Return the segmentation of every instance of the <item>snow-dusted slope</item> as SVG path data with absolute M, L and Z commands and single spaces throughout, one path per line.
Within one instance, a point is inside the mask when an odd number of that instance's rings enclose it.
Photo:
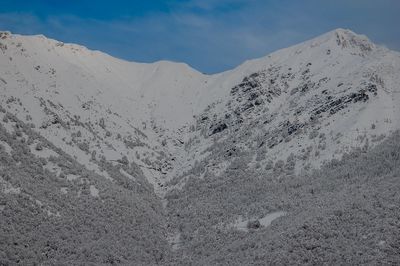
M 157 140 L 160 134 L 167 130 L 175 131 L 193 119 L 194 110 L 203 108 L 200 103 L 194 101 L 199 93 L 199 86 L 206 83 L 206 77 L 184 64 L 168 62 L 159 62 L 152 64 L 144 64 L 132 63 L 116 59 L 99 52 L 90 51 L 78 45 L 65 44 L 39 36 L 20 36 L 2 32 L 1 37 L 0 67 L 1 71 L 1 101 L 22 120 L 35 124 L 39 132 L 59 147 L 86 164 L 90 168 L 100 173 L 97 166 L 89 159 L 119 160 L 125 155 L 130 162 L 135 161 L 145 170 L 149 170 L 148 176 L 158 176 L 170 166 L 164 160 L 169 155 Z M 179 144 L 177 137 L 171 140 Z
M 27 36 L 13 35 L 6 32 L 1 34 L 0 73 L 1 103 L 21 120 L 35 124 L 37 131 L 63 150 L 77 158 L 91 169 L 110 178 L 98 166 L 99 160 L 118 161 L 124 158 L 139 165 L 158 190 L 166 180 L 184 175 L 197 164 L 209 165 L 209 160 L 213 161 L 211 169 L 217 173 L 224 170 L 224 165 L 244 152 L 255 156 L 250 161 L 250 165 L 270 165 L 289 158 L 301 159 L 295 168 L 300 170 L 311 163 L 317 167 L 323 160 L 336 157 L 353 148 L 373 144 L 395 129 L 399 128 L 399 80 L 400 58 L 399 54 L 373 44 L 366 38 L 347 30 L 338 29 L 301 44 L 281 50 L 263 58 L 249 61 L 230 71 L 214 75 L 204 75 L 184 64 L 163 61 L 150 64 L 142 64 L 123 61 L 78 45 L 66 44 L 40 36 Z M 203 168 L 202 172 L 193 171 L 200 177 L 207 172 Z M 229 156 L 223 154 L 222 147 Z
M 53 93 L 56 100 L 67 102 L 71 106 L 76 103 L 76 97 L 95 97 L 96 101 L 107 106 L 119 107 L 120 111 L 137 113 L 132 118 L 136 122 L 146 122 L 155 117 L 160 122 L 166 121 L 166 127 L 173 128 L 189 120 L 193 112 L 190 107 L 192 100 L 198 92 L 199 85 L 206 80 L 203 75 L 184 64 L 164 61 L 151 64 L 142 64 L 123 61 L 96 51 L 91 51 L 82 46 L 61 43 L 53 40 L 47 39 L 43 36 L 30 36 L 8 35 L 4 32 L 2 41 L 4 58 L 2 62 L 10 69 L 14 68 L 19 75 L 36 88 L 36 91 Z M 175 104 L 178 99 L 180 104 Z
M 400 123 L 400 54 L 373 44 L 366 38 L 348 30 L 338 29 L 301 44 L 281 50 L 259 59 L 248 61 L 232 70 L 213 75 L 204 75 L 184 64 L 163 61 L 150 64 L 123 61 L 78 45 L 61 43 L 41 36 L 23 36 L 0 32 L 0 225 L 0 264 L 43 262 L 49 264 L 66 263 L 180 265 L 247 264 L 293 264 L 302 260 L 316 264 L 398 262 L 398 229 L 393 222 L 398 220 L 398 146 Z M 319 171 L 307 171 L 322 166 Z M 356 256 L 362 250 L 366 256 Z
M 247 158 L 248 164 L 263 173 L 275 170 L 285 170 L 299 172 L 312 166 L 318 167 L 325 161 L 334 158 L 341 158 L 342 154 L 357 148 L 367 148 L 380 142 L 388 135 L 399 128 L 400 54 L 375 45 L 364 36 L 357 35 L 349 30 L 339 29 L 298 45 L 278 51 L 266 57 L 247 62 L 235 69 L 216 76 L 217 84 L 225 94 L 221 99 L 208 106 L 206 110 L 198 115 L 196 124 L 186 146 L 186 154 L 182 158 L 191 158 L 188 164 L 181 165 L 178 173 L 183 175 L 177 179 L 185 180 L 193 176 L 203 176 L 209 174 L 219 175 L 233 160 Z

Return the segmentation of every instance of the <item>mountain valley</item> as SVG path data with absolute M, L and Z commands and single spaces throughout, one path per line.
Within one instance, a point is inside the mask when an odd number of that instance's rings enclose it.
M 368 38 L 345 29 L 337 29 L 303 43 L 277 51 L 263 58 L 247 61 L 233 70 L 211 75 L 203 74 L 182 63 L 162 61 L 149 64 L 124 61 L 78 45 L 64 43 L 41 36 L 22 36 L 3 31 L 0 36 L 0 265 L 84 265 L 192 265 L 395 264 L 400 263 L 400 196 L 399 192 L 400 156 L 400 53 L 372 43 Z

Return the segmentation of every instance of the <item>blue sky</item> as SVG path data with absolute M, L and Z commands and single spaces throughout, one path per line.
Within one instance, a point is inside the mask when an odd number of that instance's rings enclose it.
M 348 28 L 358 33 L 365 34 L 375 42 L 400 51 L 400 0 L 394 0 L 258 0 L 192 0 L 106 1 L 70 0 L 66 1 L 50 0 L 0 0 L 0 29 L 22 34 L 42 34 L 60 41 L 78 43 L 93 49 L 104 51 L 114 56 L 132 61 L 149 62 L 160 60 L 168 60 L 184 62 L 205 73 L 214 73 L 232 68 L 246 60 L 263 56 L 275 50 L 295 44 L 336 28 Z

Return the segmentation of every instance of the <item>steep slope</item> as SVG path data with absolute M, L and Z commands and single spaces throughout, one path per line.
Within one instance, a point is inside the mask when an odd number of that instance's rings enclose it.
M 3 263 L 28 263 L 35 261 L 51 264 L 63 262 L 77 264 L 87 261 L 92 263 L 181 264 L 245 264 L 249 261 L 289 264 L 308 253 L 298 246 L 315 248 L 314 242 L 321 243 L 328 250 L 337 250 L 349 243 L 357 243 L 357 235 L 351 234 L 336 241 L 333 236 L 337 223 L 343 223 L 343 230 L 351 230 L 351 224 L 364 217 L 363 208 L 385 217 L 385 225 L 390 226 L 399 214 L 365 201 L 372 198 L 378 202 L 398 202 L 396 195 L 377 195 L 391 186 L 397 187 L 398 159 L 395 148 L 400 127 L 400 54 L 374 44 L 367 39 L 348 30 L 338 29 L 304 43 L 278 51 L 263 58 L 248 61 L 232 70 L 214 75 L 204 75 L 184 64 L 163 61 L 150 64 L 127 62 L 78 45 L 66 44 L 40 36 L 20 36 L 6 32 L 0 33 L 0 156 L 0 217 L 3 240 L 0 256 L 10 259 Z M 366 253 L 386 258 L 388 263 L 395 261 L 394 239 L 380 240 L 376 234 L 371 241 L 362 245 Z M 311 244 L 307 239 L 310 223 L 312 228 L 326 225 L 329 229 L 324 243 L 317 235 Z M 308 257 L 310 263 L 345 263 L 327 250 L 319 250 L 325 258 Z M 297 242 L 284 247 L 285 252 L 295 251 L 292 257 L 283 258 L 276 247 L 295 236 Z M 372 165 L 362 171 L 364 161 L 371 162 L 381 159 L 388 169 Z M 362 224 L 362 230 L 383 230 L 377 225 L 378 217 L 369 215 L 375 227 Z M 362 263 L 367 261 L 346 254 L 346 262 Z M 56 232 L 62 241 L 48 241 L 50 232 Z M 388 238 L 389 234 L 398 235 L 398 230 L 391 227 L 381 238 Z M 354 216 L 347 209 L 353 202 L 357 203 Z M 269 260 L 262 255 L 268 249 L 273 255 Z M 347 198 L 343 205 L 335 206 L 340 197 Z M 377 240 L 381 250 L 374 250 Z M 35 240 L 37 233 L 45 237 Z M 352 169 L 354 164 L 359 171 L 355 173 Z M 102 252 L 91 255 L 95 249 Z M 76 251 L 74 244 L 82 248 Z
M 296 168 L 300 172 L 310 161 L 316 166 L 335 155 L 339 157 L 343 152 L 383 139 L 383 135 L 399 127 L 398 121 L 392 118 L 399 114 L 398 92 L 399 55 L 373 44 L 365 37 L 357 35 L 347 30 L 338 29 L 299 45 L 282 50 L 260 59 L 249 61 L 233 70 L 210 76 L 203 75 L 183 63 L 159 62 L 152 64 L 141 64 L 122 61 L 77 45 L 65 44 L 39 36 L 28 37 L 3 33 L 1 37 L 1 54 L 2 102 L 21 120 L 35 124 L 42 135 L 72 156 L 76 157 L 91 169 L 101 174 L 96 165 L 99 160 L 116 161 L 126 157 L 127 161 L 137 163 L 161 196 L 165 182 L 187 171 L 204 156 L 206 150 L 216 146 L 218 151 L 213 153 L 214 168 L 218 173 L 230 159 L 226 157 L 214 142 L 222 143 L 227 153 L 246 151 L 258 154 L 256 163 L 269 164 L 286 159 L 291 155 L 303 158 Z M 223 130 L 223 134 L 213 134 Z
M 26 124 L 0 107 L 0 193 L 0 265 L 33 265 L 37 264 L 52 265 L 109 264 L 135 262 L 139 264 L 152 264 L 161 262 L 169 253 L 169 246 L 165 236 L 165 220 L 162 207 L 152 188 L 138 168 L 133 172 L 134 165 L 124 165 L 120 168 L 109 165 L 105 162 L 104 166 L 109 174 L 113 178 L 112 182 L 88 169 L 35 131 L 33 124 Z M 120 174 L 121 169 L 135 176 L 135 181 Z
M 339 252 L 340 246 L 355 250 L 344 241 L 358 241 L 352 237 L 346 240 L 339 240 L 332 236 L 325 236 L 331 243 L 315 240 L 318 245 L 323 245 L 321 252 L 323 259 L 306 255 L 309 249 L 302 250 L 298 247 L 314 245 L 306 241 L 307 234 L 314 230 L 338 230 L 330 219 L 318 222 L 318 217 L 326 217 L 335 208 L 344 209 L 336 200 L 343 198 L 345 206 L 355 202 L 361 206 L 369 206 L 366 200 L 359 199 L 358 193 L 375 194 L 374 189 L 389 186 L 398 186 L 398 178 L 389 181 L 385 179 L 378 185 L 372 181 L 376 176 L 381 176 L 379 160 L 386 161 L 386 157 L 373 157 L 379 163 L 370 167 L 371 175 L 364 171 L 352 171 L 353 165 L 349 162 L 344 170 L 329 166 L 317 173 L 313 170 L 334 159 L 341 159 L 344 154 L 352 153 L 345 160 L 369 150 L 386 139 L 399 129 L 399 91 L 400 55 L 371 43 L 366 37 L 357 35 L 347 30 L 339 29 L 296 46 L 278 51 L 264 58 L 247 62 L 238 68 L 219 75 L 225 97 L 214 103 L 197 116 L 196 124 L 189 133 L 181 159 L 175 167 L 175 175 L 167 185 L 169 191 L 166 195 L 170 235 L 179 258 L 184 258 L 182 265 L 198 262 L 198 264 L 242 265 L 249 261 L 292 264 L 306 256 L 310 263 L 329 262 L 325 248 Z M 282 231 L 271 231 L 257 222 L 282 216 Z M 306 233 L 301 236 L 296 233 L 299 228 L 292 222 L 294 218 L 300 225 L 308 215 L 310 223 L 330 228 L 305 228 Z M 340 223 L 347 230 L 353 230 L 351 223 L 362 218 L 362 210 L 356 208 L 354 216 Z M 296 238 L 298 246 L 289 242 L 290 248 L 286 249 L 279 234 L 289 230 L 288 239 Z M 293 250 L 295 261 L 289 259 L 286 253 L 275 252 L 278 241 L 284 250 Z M 366 253 L 383 255 L 374 248 L 378 242 L 363 245 Z M 356 185 L 345 191 L 339 184 L 345 176 Z M 363 183 L 366 175 L 372 180 L 361 187 L 355 197 L 351 196 L 355 188 Z M 261 238 L 277 233 L 277 238 L 265 244 Z M 237 232 L 249 221 L 249 231 L 256 235 Z M 367 262 L 348 254 L 348 261 Z M 344 171 L 339 180 L 332 176 L 335 171 Z M 368 225 L 362 225 L 360 230 L 376 231 Z M 264 257 L 267 248 L 274 255 L 271 259 Z M 214 254 L 213 250 L 226 250 L 225 254 Z M 383 215 L 387 215 L 385 210 L 375 210 Z M 355 164 L 363 165 L 363 158 Z M 377 200 L 387 202 L 379 195 Z M 376 207 L 366 207 L 374 212 Z M 257 259 L 252 256 L 259 251 Z M 236 243 L 227 247 L 225 243 Z M 243 245 L 241 239 L 247 239 Z
M 126 156 L 128 161 L 138 163 L 152 182 L 170 168 L 167 158 L 171 155 L 160 143 L 166 138 L 171 138 L 171 148 L 180 144 L 180 137 L 173 134 L 165 134 L 165 131 L 175 131 L 193 118 L 193 113 L 198 103 L 194 104 L 192 100 L 197 98 L 199 84 L 204 83 L 205 76 L 183 64 L 167 62 L 160 62 L 152 64 L 143 64 L 131 63 L 116 59 L 102 53 L 90 51 L 81 46 L 65 44 L 38 36 L 27 37 L 2 33 L 1 38 L 2 53 L 0 62 L 2 89 L 1 100 L 5 107 L 23 121 L 35 124 L 39 132 L 58 147 L 77 158 L 88 167 L 102 175 L 95 163 L 102 159 L 109 161 L 117 161 Z
M 185 146 L 186 153 L 181 158 L 191 158 L 188 163 L 180 166 L 178 173 L 185 173 L 180 177 L 175 177 L 174 184 L 190 177 L 190 173 L 196 176 L 204 176 L 207 172 L 217 175 L 230 163 L 237 158 L 246 159 L 251 166 L 259 169 L 260 173 L 287 168 L 291 171 L 299 172 L 310 167 L 318 167 L 326 160 L 339 157 L 355 148 L 366 148 L 374 145 L 399 128 L 399 92 L 400 54 L 372 44 L 366 37 L 357 35 L 347 30 L 339 29 L 302 44 L 276 52 L 264 58 L 247 62 L 233 70 L 219 75 L 218 79 L 224 80 L 221 89 L 226 91 L 226 97 L 208 106 L 206 110 L 198 115 L 196 123 Z

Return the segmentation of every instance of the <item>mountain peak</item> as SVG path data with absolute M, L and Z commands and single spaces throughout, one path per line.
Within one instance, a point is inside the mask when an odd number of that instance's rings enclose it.
M 363 53 L 367 53 L 372 51 L 375 47 L 375 46 L 365 35 L 361 35 L 357 34 L 350 30 L 346 29 L 339 28 L 337 29 L 332 31 L 328 33 L 331 39 L 335 41 L 337 45 L 343 49 L 349 48 L 352 49 L 356 49 L 362 52 Z
M 328 247 L 333 253 L 322 253 L 307 262 L 362 264 L 364 258 L 339 257 L 345 241 L 351 249 L 347 254 L 355 254 L 359 236 L 344 239 L 337 238 L 334 233 L 345 234 L 353 225 L 351 220 L 338 227 L 338 219 L 354 216 L 358 220 L 372 219 L 360 231 L 373 232 L 392 226 L 369 227 L 400 218 L 399 212 L 390 212 L 396 206 L 384 208 L 374 202 L 396 202 L 399 197 L 388 190 L 400 171 L 398 155 L 400 136 L 393 140 L 388 137 L 396 130 L 400 130 L 400 56 L 371 44 L 367 38 L 343 29 L 337 29 L 316 38 L 245 63 L 233 70 L 214 75 L 202 75 L 183 63 L 161 61 L 149 64 L 128 62 L 73 44 L 66 44 L 40 36 L 23 36 L 0 32 L 0 237 L 0 261 L 10 264 L 50 264 L 56 261 L 65 261 L 70 264 L 82 264 L 90 259 L 94 264 L 115 263 L 130 265 L 185 265 L 195 260 L 202 265 L 222 263 L 248 265 L 254 262 L 253 254 L 265 254 L 284 241 L 289 258 L 278 259 L 260 256 L 255 263 L 295 264 L 307 247 L 315 244 Z M 396 260 L 384 252 L 391 244 L 391 234 L 398 233 L 395 228 L 368 238 L 360 248 L 367 258 L 388 258 L 383 264 Z M 317 230 L 319 226 L 333 238 L 313 239 L 307 238 L 308 229 Z M 387 139 L 391 149 L 379 147 L 372 154 L 367 151 Z M 388 176 L 385 186 L 373 188 Z M 382 191 L 388 191 L 382 199 L 374 197 Z M 253 248 L 250 244 L 260 240 L 271 241 L 258 244 Z M 385 210 L 396 215 L 383 218 Z M 51 239 L 35 236 L 55 234 Z M 378 164 L 381 153 L 385 164 Z M 283 256 L 287 253 L 278 252 L 275 256 Z M 192 230 L 200 225 L 199 233 Z

